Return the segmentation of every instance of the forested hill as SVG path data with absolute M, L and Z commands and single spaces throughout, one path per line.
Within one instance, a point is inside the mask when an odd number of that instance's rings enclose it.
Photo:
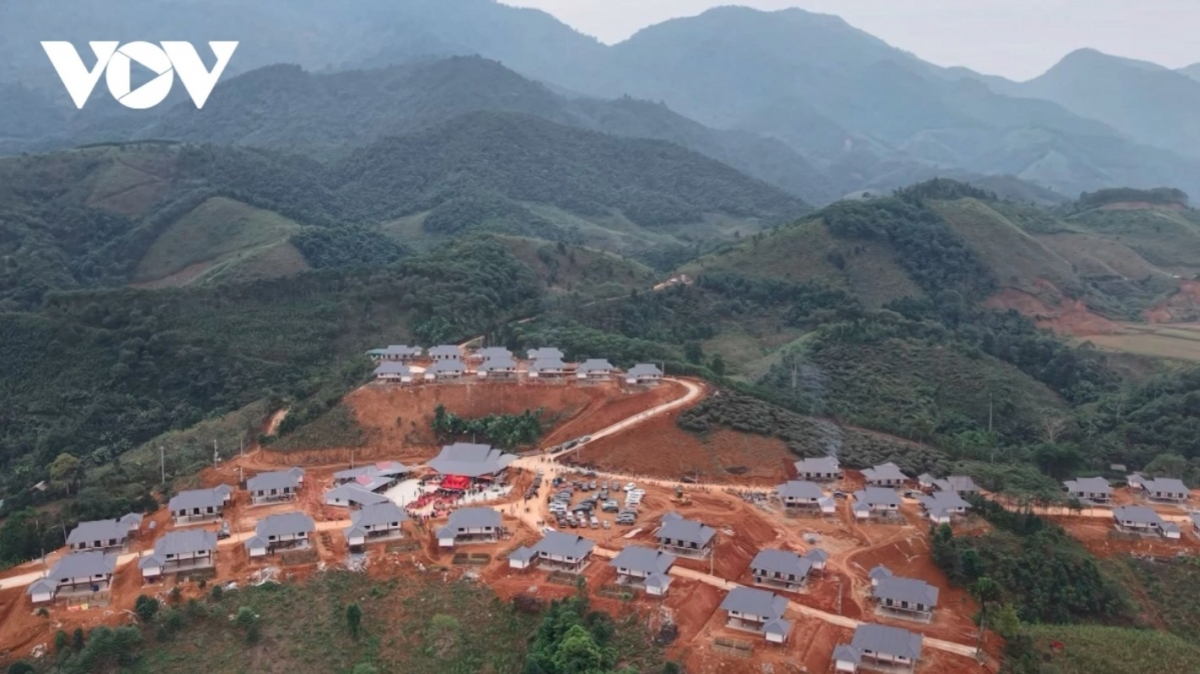
M 745 132 L 712 129 L 677 114 L 664 105 L 631 99 L 568 99 L 496 62 L 478 57 L 455 57 L 441 60 L 425 60 L 380 69 L 314 74 L 293 65 L 268 66 L 219 83 L 203 112 L 186 103 L 170 108 L 156 121 L 136 132 L 137 137 L 242 145 L 309 154 L 321 158 L 339 158 L 382 137 L 420 131 L 467 112 L 488 111 L 528 113 L 558 123 L 622 136 L 666 140 L 729 164 L 739 170 L 812 201 L 826 202 L 840 196 L 828 179 L 797 152 L 781 142 Z
M 665 142 L 620 138 L 558 125 L 532 116 L 507 113 L 479 112 L 460 116 L 447 123 L 420 133 L 383 139 L 333 166 L 332 177 L 348 206 L 363 218 L 380 219 L 402 215 L 415 205 L 432 207 L 459 196 L 488 191 L 519 201 L 549 203 L 575 213 L 595 216 L 619 213 L 642 227 L 692 222 L 711 212 L 780 222 L 808 211 L 804 202 L 762 182 L 747 177 L 724 164 Z

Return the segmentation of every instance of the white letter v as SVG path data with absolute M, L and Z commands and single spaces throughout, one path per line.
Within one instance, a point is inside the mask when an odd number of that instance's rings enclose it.
M 89 72 L 72 43 L 61 41 L 45 41 L 41 44 L 77 108 L 82 109 L 111 58 L 119 46 L 118 42 L 100 41 L 88 43 L 97 59 L 96 64 Z

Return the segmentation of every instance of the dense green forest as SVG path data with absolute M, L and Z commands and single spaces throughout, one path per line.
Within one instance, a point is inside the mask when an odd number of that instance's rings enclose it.
M 535 411 L 527 410 L 519 415 L 500 415 L 494 414 L 472 419 L 466 419 L 446 410 L 444 406 L 438 405 L 431 423 L 431 429 L 443 440 L 469 440 L 473 442 L 482 442 L 506 449 L 534 445 L 542 435 L 542 410 Z

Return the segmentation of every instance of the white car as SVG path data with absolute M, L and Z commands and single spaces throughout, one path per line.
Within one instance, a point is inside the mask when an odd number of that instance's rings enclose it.
M 635 490 L 637 488 L 636 484 L 631 482 L 631 483 L 626 484 L 623 489 L 623 491 L 628 492 Z

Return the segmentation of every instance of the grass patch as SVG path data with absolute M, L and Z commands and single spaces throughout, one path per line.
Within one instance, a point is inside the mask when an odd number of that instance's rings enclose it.
M 1200 658 L 1200 647 L 1177 636 L 1156 631 L 1127 628 L 1080 625 L 1043 625 L 1027 627 L 1025 631 L 1032 638 L 1041 660 L 1034 669 L 1017 669 L 1018 672 L 1036 672 L 1040 674 L 1163 674 L 1169 672 L 1195 672 Z M 1054 642 L 1062 644 L 1062 649 L 1051 648 Z

